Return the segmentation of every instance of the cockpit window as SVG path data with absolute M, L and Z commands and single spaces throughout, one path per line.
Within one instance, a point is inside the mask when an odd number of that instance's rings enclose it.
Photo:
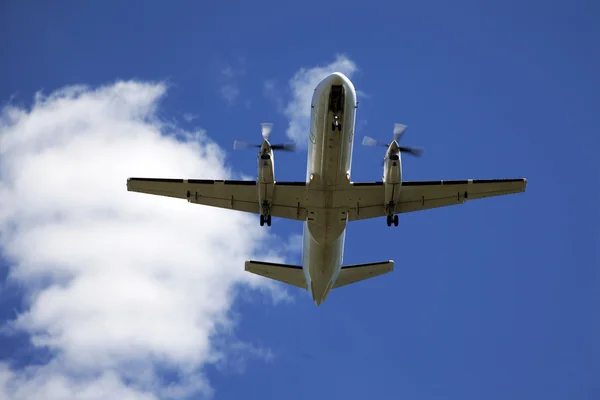
M 399 160 L 399 156 L 397 154 L 393 154 L 389 156 L 389 159 L 392 160 L 396 161 Z
M 259 157 L 263 160 L 267 160 L 270 159 L 270 156 L 267 154 L 263 154 Z

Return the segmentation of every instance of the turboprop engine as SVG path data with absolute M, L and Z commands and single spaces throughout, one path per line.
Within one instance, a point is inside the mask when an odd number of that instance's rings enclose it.
M 385 188 L 385 201 L 387 214 L 387 226 L 393 225 L 398 226 L 398 218 L 396 208 L 399 201 L 402 179 L 402 167 L 400 154 L 404 152 L 416 156 L 421 156 L 424 149 L 404 146 L 400 146 L 399 142 L 406 129 L 406 125 L 400 124 L 395 124 L 393 133 L 395 137 L 391 143 L 382 142 L 367 136 L 364 137 L 362 144 L 366 146 L 376 146 L 387 147 L 387 149 L 383 164 L 383 180 Z
M 258 200 L 260 207 L 260 225 L 264 226 L 265 222 L 269 226 L 271 226 L 271 209 L 274 187 L 275 183 L 274 178 L 274 151 L 295 151 L 296 147 L 294 143 L 288 144 L 270 144 L 269 140 L 273 124 L 269 123 L 262 123 L 262 132 L 263 142 L 260 144 L 251 144 L 244 142 L 234 141 L 234 150 L 240 149 L 257 148 L 259 149 L 257 156 L 258 162 L 257 187 Z

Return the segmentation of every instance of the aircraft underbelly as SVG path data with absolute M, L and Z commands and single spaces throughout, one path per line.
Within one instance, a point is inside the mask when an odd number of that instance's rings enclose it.
M 339 185 L 348 184 L 351 164 L 355 117 L 356 98 L 354 89 L 343 81 L 323 82 L 316 88 L 312 102 L 311 125 L 307 174 L 308 191 L 314 191 L 314 207 L 308 210 L 308 218 L 304 227 L 304 247 L 303 262 L 306 279 L 316 302 L 324 301 L 342 267 L 347 211 L 333 208 L 333 193 Z
M 302 263 L 305 266 L 304 271 L 307 282 L 311 288 L 314 298 L 324 300 L 324 298 L 330 290 L 339 272 L 343 262 L 343 255 L 345 236 L 345 230 L 333 241 L 325 243 L 320 243 L 313 237 L 311 229 L 308 226 L 309 222 L 306 222 L 304 229 L 304 246 L 305 252 Z

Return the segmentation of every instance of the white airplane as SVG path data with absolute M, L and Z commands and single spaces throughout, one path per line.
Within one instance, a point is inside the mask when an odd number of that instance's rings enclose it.
M 467 200 L 524 192 L 527 179 L 460 180 L 444 181 L 402 181 L 401 152 L 419 155 L 421 150 L 400 146 L 398 142 L 406 126 L 396 123 L 393 142 L 388 143 L 384 161 L 383 180 L 374 182 L 352 182 L 350 177 L 357 103 L 356 91 L 351 81 L 341 73 L 332 73 L 317 85 L 312 98 L 307 173 L 305 182 L 280 182 L 275 180 L 273 150 L 293 150 L 293 145 L 272 145 L 269 141 L 272 124 L 263 124 L 263 142 L 259 145 L 257 181 L 139 178 L 128 178 L 127 184 L 128 191 L 185 199 L 192 203 L 258 214 L 262 225 L 271 226 L 271 216 L 304 221 L 302 265 L 290 265 L 251 260 L 244 263 L 246 271 L 308 290 L 317 307 L 326 299 L 331 290 L 392 271 L 395 264 L 392 260 L 365 264 L 343 265 L 343 257 L 346 226 L 348 222 L 370 218 L 387 217 L 387 226 L 398 226 L 398 214 L 464 203 Z M 363 145 L 379 144 L 373 139 L 365 137 Z M 239 143 L 234 143 L 235 148 L 249 146 Z

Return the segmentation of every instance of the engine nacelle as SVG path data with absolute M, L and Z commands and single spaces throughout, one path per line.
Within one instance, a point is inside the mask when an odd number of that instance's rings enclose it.
M 274 187 L 274 166 L 273 153 L 271 149 L 265 146 L 262 147 L 258 155 L 258 174 L 257 178 L 258 192 L 258 199 L 261 209 L 261 214 L 265 216 L 270 215 L 270 210 L 272 202 Z
M 399 202 L 402 178 L 402 173 L 400 152 L 390 147 L 386 155 L 384 163 L 384 173 L 383 178 L 385 193 L 385 203 L 388 210 L 388 215 L 392 215 L 396 213 L 396 206 Z

